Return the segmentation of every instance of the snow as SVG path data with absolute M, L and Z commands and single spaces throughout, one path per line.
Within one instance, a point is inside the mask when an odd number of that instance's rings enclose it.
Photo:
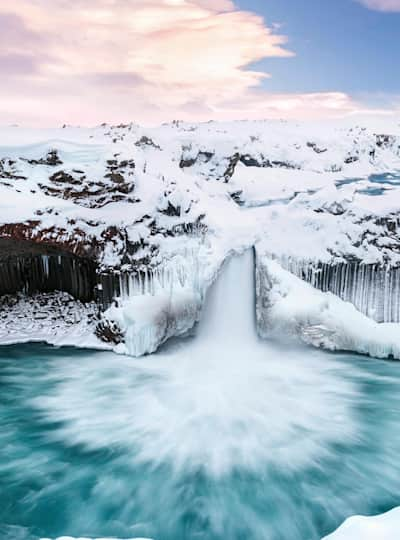
M 363 228 L 359 223 L 363 216 L 382 216 L 398 211 L 400 205 L 399 186 L 392 185 L 389 191 L 376 198 L 357 192 L 369 185 L 368 176 L 375 173 L 400 170 L 399 124 L 388 118 L 382 126 L 373 117 L 340 123 L 252 122 L 213 123 L 195 125 L 175 123 L 147 129 L 134 125 L 122 127 L 72 128 L 49 130 L 27 130 L 20 128 L 1 128 L 0 156 L 5 171 L 18 178 L 10 178 L 0 173 L 0 222 L 7 223 L 37 219 L 37 210 L 43 211 L 36 233 L 47 230 L 51 227 L 73 237 L 78 228 L 88 241 L 99 238 L 111 226 L 126 229 L 130 239 L 139 238 L 155 246 L 162 254 L 165 235 L 154 236 L 148 224 L 154 219 L 159 230 L 172 232 L 177 225 L 194 222 L 202 216 L 202 222 L 217 236 L 227 236 L 232 226 L 243 231 L 252 230 L 273 249 L 294 252 L 301 257 L 311 244 L 316 258 L 331 258 L 330 252 L 349 253 L 378 260 L 380 256 L 371 245 L 354 246 L 362 236 Z M 109 197 L 108 204 L 98 207 L 97 183 L 103 191 L 113 183 L 107 176 L 110 159 L 120 162 L 132 160 L 136 167 L 121 172 L 126 179 L 136 184 L 132 193 L 118 193 L 118 198 Z M 75 178 L 72 191 L 81 195 L 70 198 L 53 192 L 61 187 L 49 178 L 60 169 Z M 109 243 L 103 249 L 101 261 L 105 267 L 115 267 L 121 264 L 124 246 Z M 314 210 L 330 208 L 345 199 L 348 212 L 339 219 L 326 212 L 318 216 Z M 43 159 L 55 148 L 62 163 L 56 166 L 31 163 Z M 232 158 L 239 154 L 244 158 L 235 165 L 232 177 L 226 184 L 223 180 Z M 386 144 L 377 146 L 377 127 L 394 138 Z M 337 187 L 337 182 L 357 177 L 363 184 Z M 244 210 L 240 213 L 230 194 L 240 192 Z M 180 210 L 180 215 L 165 215 L 169 202 Z M 271 165 L 262 167 L 244 165 L 247 155 L 256 163 Z M 139 143 L 144 136 L 155 145 Z M 399 256 L 386 250 L 396 264 Z M 357 158 L 355 163 L 345 163 L 349 156 Z M 189 166 L 180 166 L 185 159 L 194 162 Z M 342 229 L 352 235 L 351 243 Z M 295 233 L 300 242 L 291 242 Z
M 333 533 L 321 540 L 397 540 L 400 527 L 400 508 L 396 508 L 388 512 L 374 517 L 354 516 L 345 521 L 343 525 Z M 76 538 L 63 536 L 55 540 L 91 540 L 87 538 Z M 109 538 L 101 538 L 100 540 L 117 540 Z M 145 539 L 134 538 L 130 540 L 147 540 Z M 51 540 L 42 538 L 42 540 Z
M 91 254 L 95 251 L 100 270 L 121 271 L 121 276 L 159 268 L 165 282 L 155 289 L 138 292 L 129 280 L 116 307 L 107 316 L 118 321 L 129 336 L 125 351 L 135 355 L 151 352 L 174 332 L 181 334 L 195 324 L 205 291 L 230 253 L 255 245 L 259 254 L 281 260 L 286 257 L 301 261 L 334 263 L 352 260 L 395 267 L 400 264 L 398 231 L 389 229 L 387 222 L 396 222 L 400 209 L 400 122 L 395 118 L 354 117 L 342 121 L 304 122 L 267 121 L 193 124 L 177 122 L 153 128 L 143 128 L 137 125 L 32 130 L 15 127 L 0 127 L 0 238 L 8 237 L 10 224 L 25 224 L 28 237 L 38 242 L 49 242 Z M 388 347 L 397 347 L 390 328 L 378 326 L 373 332 L 391 339 Z M 393 176 L 377 184 L 370 175 L 388 172 Z M 195 283 L 184 277 L 181 289 L 171 285 L 195 270 Z M 384 189 L 380 195 L 372 197 L 369 190 L 378 187 Z M 22 341 L 34 335 L 35 330 L 21 332 Z M 186 266 L 181 262 L 186 256 L 190 252 Z M 166 277 L 172 267 L 172 278 Z
M 263 337 L 274 335 L 297 338 L 308 344 L 334 351 L 342 350 L 351 351 L 380 358 L 393 358 L 400 359 L 400 339 L 399 324 L 389 323 L 377 323 L 357 310 L 351 303 L 345 302 L 333 294 L 319 291 L 284 269 L 275 261 L 263 257 L 258 261 L 257 310 L 259 331 Z
M 399 537 L 400 523 L 400 507 L 389 512 L 375 517 L 354 516 L 350 518 L 335 532 L 331 535 L 327 536 L 324 540 L 395 540 Z
M 37 294 L 30 297 L 20 294 L 16 297 L 2 298 L 0 305 L 0 345 L 10 345 L 18 343 L 42 342 L 57 346 L 70 346 L 103 350 L 110 350 L 109 346 L 98 339 L 94 333 L 98 308 L 96 303 L 84 304 L 72 298 L 69 294 L 61 292 L 47 293 Z

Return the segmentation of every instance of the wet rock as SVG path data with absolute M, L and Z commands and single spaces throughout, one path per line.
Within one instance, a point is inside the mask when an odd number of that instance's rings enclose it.
M 108 320 L 107 318 L 103 317 L 97 325 L 95 331 L 96 336 L 102 341 L 106 343 L 117 345 L 124 342 L 124 334 L 118 324 L 114 321 Z

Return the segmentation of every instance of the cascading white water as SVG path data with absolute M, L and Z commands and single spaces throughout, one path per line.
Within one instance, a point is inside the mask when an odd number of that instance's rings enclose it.
M 219 277 L 208 292 L 198 334 L 200 340 L 216 340 L 226 342 L 228 346 L 229 341 L 254 342 L 256 334 L 255 325 L 255 294 L 254 271 L 254 251 L 250 249 L 239 256 L 233 256 L 227 260 L 222 269 Z
M 126 358 L 119 360 L 124 366 L 112 379 L 108 377 L 107 356 L 93 368 L 87 363 L 79 364 L 77 369 L 69 367 L 55 395 L 46 401 L 54 419 L 68 420 L 68 437 L 90 447 L 120 445 L 126 446 L 135 461 L 167 463 L 180 470 L 204 469 L 212 476 L 222 476 L 237 468 L 254 471 L 270 462 L 291 468 L 312 461 L 318 455 L 323 455 L 329 442 L 352 436 L 353 425 L 349 418 L 348 399 L 344 396 L 353 394 L 353 386 L 337 376 L 332 368 L 334 360 L 327 366 L 318 358 L 322 353 L 299 349 L 289 349 L 259 341 L 255 331 L 254 278 L 253 252 L 250 250 L 227 261 L 207 297 L 196 337 L 167 347 L 155 355 L 139 359 Z M 99 414 L 102 422 L 92 424 L 92 430 L 86 427 Z M 87 385 L 88 371 L 91 379 Z M 343 418 L 349 419 L 344 426 Z
M 17 508 L 19 522 L 25 524 L 35 508 L 37 519 L 32 524 L 40 531 L 42 515 L 47 518 L 41 536 L 53 538 L 62 534 L 126 538 L 134 536 L 172 540 L 182 539 L 233 540 L 318 540 L 352 514 L 369 512 L 381 499 L 398 504 L 399 437 L 396 430 L 399 406 L 398 387 L 385 372 L 393 367 L 379 364 L 377 377 L 364 372 L 363 359 L 356 365 L 318 350 L 293 349 L 260 341 L 255 333 L 254 310 L 253 256 L 248 252 L 228 260 L 208 295 L 196 337 L 168 345 L 157 354 L 138 359 L 108 353 L 52 352 L 44 364 L 41 349 L 33 359 L 28 377 L 26 364 L 12 359 L 5 381 L 7 403 L 13 401 L 13 394 L 23 392 L 16 406 L 24 423 L 10 423 L 7 408 L 0 431 L 0 447 L 7 470 L 12 472 L 13 506 L 6 515 L 9 523 L 14 523 Z M 48 532 L 47 521 L 49 503 L 56 525 Z M 19 481 L 27 476 L 26 485 Z

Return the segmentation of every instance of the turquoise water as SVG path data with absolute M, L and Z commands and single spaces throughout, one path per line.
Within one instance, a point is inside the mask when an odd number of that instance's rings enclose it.
M 356 192 L 364 195 L 375 196 L 379 196 L 400 186 L 400 174 L 397 170 L 396 172 L 390 173 L 373 174 L 366 178 L 352 178 L 338 181 L 336 184 L 339 188 L 346 185 L 351 184 L 363 183 L 365 187 L 359 188 Z
M 126 538 L 143 536 L 161 540 L 265 540 L 314 540 L 332 531 L 351 513 L 378 514 L 400 504 L 400 364 L 350 355 L 334 355 L 312 350 L 260 346 L 256 355 L 231 359 L 221 350 L 211 359 L 199 352 L 195 363 L 189 348 L 184 342 L 140 361 L 108 354 L 35 345 L 0 347 L 0 539 L 24 540 L 65 535 Z

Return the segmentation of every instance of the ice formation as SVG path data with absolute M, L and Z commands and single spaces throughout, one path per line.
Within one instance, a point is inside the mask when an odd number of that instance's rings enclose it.
M 323 540 L 395 540 L 399 537 L 400 507 L 389 512 L 379 516 L 371 517 L 354 516 L 350 518 L 335 532 Z
M 277 262 L 265 257 L 259 257 L 257 263 L 257 316 L 259 332 L 262 337 L 270 337 L 274 335 L 299 338 L 306 343 L 333 351 L 338 350 L 352 351 L 380 358 L 393 358 L 400 359 L 400 340 L 399 325 L 394 323 L 378 323 L 360 312 L 350 303 L 329 292 L 321 292 L 283 268 Z
M 285 257 L 280 261 L 282 266 L 314 287 L 324 292 L 331 292 L 347 302 L 351 303 L 360 311 L 378 322 L 400 322 L 400 268 L 393 268 L 389 265 L 381 266 L 377 264 L 369 264 L 350 262 L 345 262 L 332 264 L 326 263 L 314 263 L 310 261 L 300 261 Z
M 398 540 L 400 516 L 400 508 L 396 508 L 391 511 L 381 515 L 372 517 L 354 516 L 350 518 L 336 531 L 322 540 Z M 85 538 L 61 537 L 55 540 L 89 540 L 91 539 Z M 97 540 L 116 540 L 118 539 L 103 538 Z M 147 540 L 143 539 L 134 538 L 130 540 Z M 41 539 L 44 540 L 51 540 L 49 539 Z
M 123 272 L 117 276 L 118 282 L 116 289 L 118 293 L 110 307 L 104 312 L 102 319 L 105 324 L 116 324 L 124 336 L 124 341 L 115 348 L 116 352 L 137 356 L 155 352 L 168 338 L 182 335 L 191 330 L 199 318 L 208 279 L 207 273 L 203 272 L 195 253 L 186 250 L 183 255 L 176 255 L 164 263 L 161 267 L 136 273 Z
M 284 266 L 323 291 L 330 291 L 353 304 L 363 313 L 378 322 L 399 322 L 400 239 L 398 214 L 400 207 L 400 128 L 396 119 L 369 117 L 319 123 L 305 123 L 270 121 L 194 124 L 176 122 L 148 129 L 132 124 L 117 126 L 104 125 L 91 129 L 67 127 L 49 130 L 27 130 L 16 127 L 1 128 L 0 165 L 0 293 L 50 293 L 61 289 L 83 302 L 95 301 L 106 311 L 100 326 L 107 334 L 105 347 L 113 346 L 135 355 L 154 351 L 167 337 L 184 334 L 197 320 L 206 288 L 230 253 L 256 244 L 259 254 L 281 261 Z M 119 342 L 124 333 L 125 346 Z M 106 319 L 113 328 L 107 330 Z

